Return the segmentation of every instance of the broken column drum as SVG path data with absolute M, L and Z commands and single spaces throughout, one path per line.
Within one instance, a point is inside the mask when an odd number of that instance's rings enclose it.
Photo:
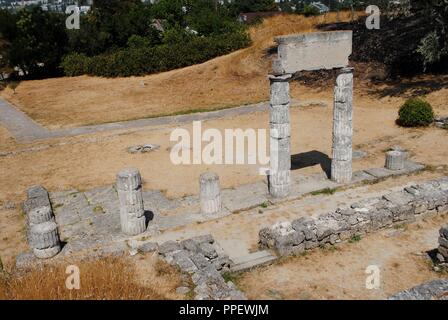
M 61 247 L 59 235 L 53 212 L 47 191 L 42 186 L 35 186 L 28 189 L 27 195 L 27 199 L 24 204 L 24 210 L 26 214 L 28 233 L 28 240 L 29 244 L 32 249 L 34 254 L 37 258 L 44 259 L 52 258 L 61 251 Z
M 200 203 L 201 213 L 207 215 L 212 215 L 220 213 L 222 208 L 220 187 L 219 176 L 215 173 L 209 172 L 201 174 L 199 181 L 200 185 Z
M 385 167 L 388 169 L 393 170 L 400 170 L 404 169 L 405 156 L 405 152 L 393 150 L 387 152 L 386 155 Z
M 333 129 L 332 163 L 331 164 L 331 179 L 338 183 L 347 183 L 351 181 L 352 177 L 352 146 L 353 124 L 353 68 L 342 68 L 339 73 L 336 80 L 336 85 L 334 91 Z
M 128 235 L 138 235 L 146 231 L 146 219 L 144 213 L 144 209 L 142 192 L 141 177 L 138 169 L 131 168 L 120 171 L 117 175 L 116 185 L 120 204 L 120 219 L 122 232 Z
M 293 75 L 284 73 L 283 75 L 269 75 L 271 92 L 270 95 L 270 106 L 269 110 L 270 126 L 270 167 L 268 183 L 270 195 L 275 198 L 281 198 L 287 196 L 290 191 L 291 179 L 290 172 L 291 166 L 290 141 L 291 137 L 290 114 L 290 110 L 289 81 Z

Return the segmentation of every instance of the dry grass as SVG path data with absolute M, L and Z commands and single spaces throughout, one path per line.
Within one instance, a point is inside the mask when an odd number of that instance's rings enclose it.
M 104 260 L 81 262 L 76 264 L 80 269 L 80 290 L 67 290 L 65 283 L 68 274 L 65 273 L 67 265 L 63 264 L 52 266 L 48 266 L 43 269 L 29 271 L 22 276 L 10 276 L 0 279 L 0 299 L 25 300 L 114 300 L 143 299 L 155 300 L 180 298 L 174 291 L 179 282 L 179 275 L 172 267 L 153 257 L 149 257 L 144 260 L 146 273 L 144 277 L 137 271 L 138 267 L 131 261 L 121 258 L 109 258 Z
M 18 87 L 15 94 L 9 89 L 3 90 L 2 95 L 37 121 L 50 128 L 65 127 L 74 127 L 83 125 L 118 121 L 203 110 L 210 110 L 263 101 L 268 99 L 268 85 L 267 76 L 270 66 L 269 48 L 274 47 L 273 36 L 315 31 L 318 24 L 335 22 L 339 20 L 334 12 L 323 16 L 305 18 L 298 15 L 282 15 L 269 18 L 249 30 L 253 43 L 250 47 L 209 61 L 205 63 L 163 73 L 141 77 L 119 78 L 112 79 L 84 76 L 69 78 L 60 78 L 22 82 Z M 339 18 L 342 22 L 349 20 L 350 13 L 341 13 Z

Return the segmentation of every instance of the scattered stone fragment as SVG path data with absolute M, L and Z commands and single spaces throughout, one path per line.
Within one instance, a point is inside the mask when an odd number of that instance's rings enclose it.
M 132 146 L 127 149 L 128 152 L 132 154 L 141 153 L 148 153 L 159 149 L 161 147 L 158 145 L 149 144 L 146 144 L 142 145 Z
M 402 291 L 391 296 L 388 300 L 440 300 L 445 299 L 448 294 L 448 279 L 441 279 L 439 280 L 435 280 L 415 287 L 408 290 Z
M 360 159 L 364 158 L 368 156 L 368 153 L 366 151 L 360 150 L 354 150 L 352 154 L 352 159 Z

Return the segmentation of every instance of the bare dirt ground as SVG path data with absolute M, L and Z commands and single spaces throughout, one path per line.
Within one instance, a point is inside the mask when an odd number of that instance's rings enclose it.
M 447 278 L 447 273 L 434 272 L 431 261 L 425 253 L 436 248 L 437 244 L 438 231 L 441 225 L 447 222 L 446 218 L 439 217 L 409 225 L 403 228 L 386 230 L 366 237 L 358 242 L 350 243 L 345 243 L 331 249 L 318 249 L 304 256 L 285 259 L 274 265 L 257 269 L 242 275 L 237 282 L 239 287 L 243 289 L 250 299 L 298 299 L 302 300 L 315 299 L 385 299 L 393 294 L 425 282 L 441 278 Z M 377 265 L 380 270 L 380 289 L 366 290 L 366 268 L 371 265 Z

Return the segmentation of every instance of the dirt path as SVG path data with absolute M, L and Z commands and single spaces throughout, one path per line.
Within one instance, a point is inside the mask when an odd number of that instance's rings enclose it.
M 395 293 L 431 280 L 448 277 L 448 275 L 434 271 L 426 252 L 435 249 L 437 245 L 438 231 L 442 225 L 448 221 L 448 216 L 434 218 L 415 223 L 403 228 L 385 230 L 379 233 L 369 235 L 358 242 L 342 244 L 330 250 L 326 249 L 319 249 L 300 257 L 288 258 L 274 265 L 247 272 L 238 279 L 238 286 L 247 294 L 250 299 L 297 299 L 303 300 L 314 299 L 385 299 Z M 380 271 L 380 289 L 366 290 L 366 268 L 371 265 L 378 266 Z

